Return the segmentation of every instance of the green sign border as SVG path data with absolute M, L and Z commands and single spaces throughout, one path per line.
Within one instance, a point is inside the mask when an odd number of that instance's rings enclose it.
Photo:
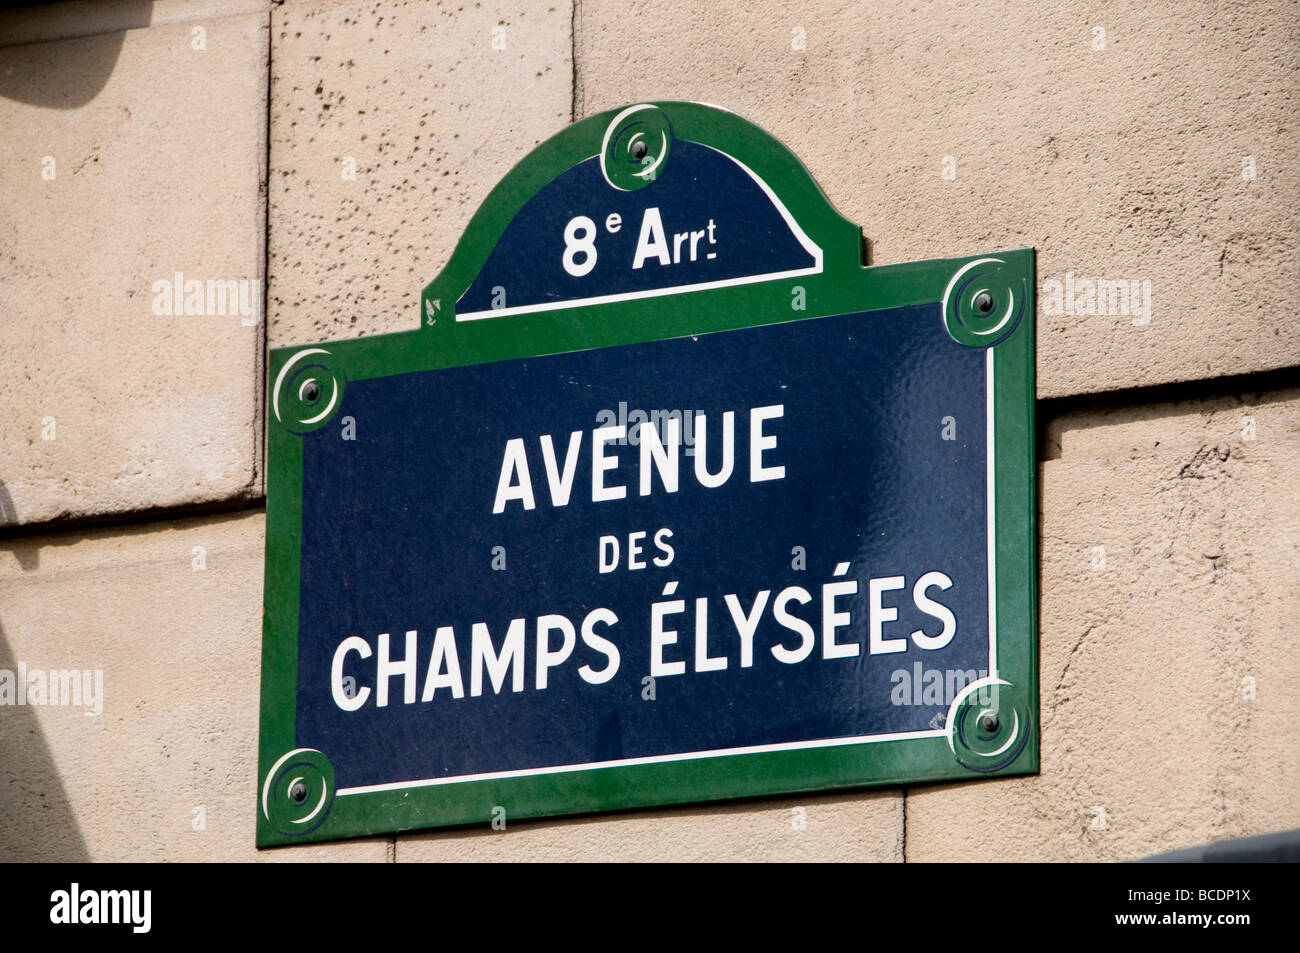
M 423 291 L 418 329 L 271 352 L 268 364 L 268 464 L 257 845 L 270 846 L 455 825 L 487 824 L 501 812 L 514 819 L 789 793 L 1035 773 L 1039 765 L 1035 455 L 1034 250 L 864 267 L 860 229 L 836 212 L 799 160 L 771 135 L 731 112 L 695 103 L 653 103 L 670 118 L 674 137 L 710 145 L 744 163 L 768 184 L 824 255 L 821 274 L 457 323 L 454 303 L 474 279 L 511 219 L 527 200 L 561 173 L 601 151 L 606 129 L 621 110 L 611 110 L 578 122 L 537 147 L 498 184 L 474 216 L 444 270 Z M 295 725 L 301 541 L 302 433 L 337 421 L 347 382 L 492 361 L 589 349 L 947 300 L 957 274 L 985 271 L 976 287 L 989 290 L 999 304 L 1019 293 L 1022 316 L 1012 332 L 988 349 L 993 368 L 995 545 L 997 694 L 992 706 L 953 703 L 948 735 L 731 755 L 445 784 L 336 796 L 328 755 L 296 748 Z M 944 311 L 949 334 L 963 343 L 978 341 L 980 315 L 958 300 Z M 804 287 L 806 311 L 791 311 L 792 288 Z M 1000 761 L 1002 739 L 1017 729 L 1023 735 Z

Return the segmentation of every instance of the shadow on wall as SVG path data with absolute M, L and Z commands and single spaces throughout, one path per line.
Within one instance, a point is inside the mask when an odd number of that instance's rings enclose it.
M 120 0 L 109 9 L 78 3 L 62 5 L 58 10 L 0 10 L 0 77 L 0 97 L 45 108 L 72 109 L 88 103 L 105 87 L 117 62 L 127 30 L 150 25 L 152 0 Z M 34 707 L 15 703 L 18 662 L 0 625 L 0 678 L 8 682 L 0 709 L 0 862 L 29 861 L 85 862 L 91 859 Z M 33 541 L 10 541 L 5 544 L 25 572 L 39 567 L 39 548 Z M 0 526 L 16 524 L 17 518 L 11 495 L 0 482 Z M 9 52 L 16 44 L 23 47 L 21 70 Z M 58 18 L 81 18 L 76 21 L 54 24 Z M 76 37 L 51 43 L 57 35 Z
M 0 548 L 8 549 L 13 553 L 21 568 L 27 573 L 39 568 L 39 550 L 36 545 L 14 542 L 0 541 Z M 3 481 L 0 481 L 0 529 L 17 526 L 19 522 L 15 506 L 12 497 Z
M 153 0 L 118 0 L 99 8 L 87 3 L 58 4 L 56 8 L 29 9 L 21 12 L 0 10 L 0 97 L 36 106 L 57 109 L 75 109 L 91 101 L 106 85 L 116 64 L 127 30 L 150 25 Z M 23 69 L 13 64 L 7 46 L 12 43 L 21 44 Z M 10 39 L 11 30 L 17 32 L 17 39 Z M 54 40 L 59 35 L 74 38 Z M 83 29 L 87 35 L 76 35 Z
M 7 704 L 0 707 L 0 862 L 86 862 L 90 857 L 52 755 L 46 743 L 35 709 L 29 706 Z M 4 630 L 0 626 L 0 671 L 7 671 L 17 678 L 18 662 L 10 648 Z

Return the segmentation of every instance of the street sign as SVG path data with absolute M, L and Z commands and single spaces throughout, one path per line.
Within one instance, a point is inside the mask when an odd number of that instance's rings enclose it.
M 418 330 L 272 351 L 258 839 L 263 846 L 423 828 L 734 797 L 1030 773 L 1038 769 L 1034 456 L 1034 256 L 1028 249 L 888 266 L 864 266 L 860 231 L 836 212 L 792 153 L 754 125 L 715 106 L 657 102 L 589 117 L 539 146 L 488 195 L 443 271 L 423 292 Z

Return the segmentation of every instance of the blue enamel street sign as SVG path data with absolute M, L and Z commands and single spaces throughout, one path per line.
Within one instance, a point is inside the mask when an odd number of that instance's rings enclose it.
M 1033 251 L 1023 250 L 893 266 L 864 266 L 858 230 L 834 212 L 801 165 L 777 142 L 733 114 L 693 103 L 635 105 L 583 121 L 539 147 L 488 197 L 443 273 L 424 291 L 418 330 L 274 352 L 258 838 L 261 845 L 523 817 L 773 793 L 1034 772 L 1038 763 L 1033 474 Z

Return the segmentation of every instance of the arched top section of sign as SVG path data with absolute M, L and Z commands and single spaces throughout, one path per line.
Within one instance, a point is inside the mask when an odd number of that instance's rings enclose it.
M 491 320 L 560 309 L 607 304 L 821 274 L 829 268 L 861 267 L 859 230 L 835 211 L 798 159 L 771 135 L 731 112 L 701 103 L 640 103 L 590 117 L 541 144 L 501 181 L 472 220 L 445 271 L 424 290 L 421 324 L 429 327 L 454 309 L 455 322 Z

